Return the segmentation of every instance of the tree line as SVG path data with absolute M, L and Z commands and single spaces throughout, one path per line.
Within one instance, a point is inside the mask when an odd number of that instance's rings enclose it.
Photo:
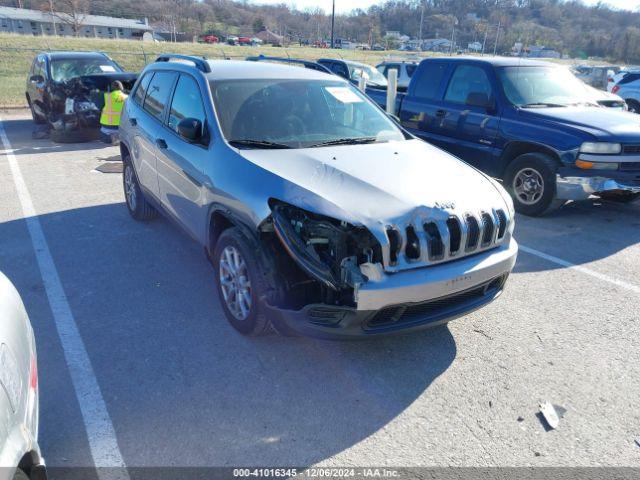
M 566 55 L 579 58 L 596 57 L 628 63 L 640 63 L 640 13 L 612 9 L 602 2 L 588 7 L 578 0 L 388 0 L 364 10 L 359 9 L 336 17 L 335 28 L 336 37 L 367 44 L 384 43 L 386 31 L 398 31 L 413 38 L 451 38 L 463 49 L 473 41 L 485 42 L 500 53 L 509 53 L 516 42 L 526 46 L 546 46 Z M 266 28 L 285 37 L 288 41 L 311 43 L 327 40 L 330 34 L 331 17 L 320 8 L 299 10 L 291 8 L 284 3 L 279 5 L 257 5 L 245 0 L 121 0 L 0 0 L 0 4 L 28 8 L 60 11 L 78 14 L 86 13 L 134 18 L 148 18 L 151 23 L 164 30 L 183 33 L 187 37 L 207 33 L 222 35 L 252 35 Z

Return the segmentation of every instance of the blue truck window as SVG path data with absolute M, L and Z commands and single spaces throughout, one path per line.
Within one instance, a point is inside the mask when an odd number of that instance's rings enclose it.
M 471 65 L 459 65 L 456 69 L 449 83 L 445 96 L 445 101 L 450 102 L 463 104 L 467 102 L 469 95 L 473 93 L 483 93 L 490 97 L 491 95 L 491 84 L 483 68 Z
M 444 62 L 435 62 L 429 63 L 427 62 L 418 79 L 414 93 L 415 96 L 427 99 L 436 99 L 440 85 L 447 69 L 447 64 Z

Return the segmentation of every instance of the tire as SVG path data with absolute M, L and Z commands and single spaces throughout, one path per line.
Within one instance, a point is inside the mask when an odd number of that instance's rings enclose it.
M 265 314 L 265 310 L 262 299 L 269 296 L 270 290 L 265 281 L 266 273 L 255 253 L 259 247 L 245 237 L 236 226 L 223 231 L 216 244 L 212 259 L 215 271 L 217 289 L 221 305 L 228 321 L 237 331 L 244 335 L 251 336 L 263 335 L 272 331 L 271 324 Z
M 33 120 L 33 122 L 37 125 L 42 125 L 46 123 L 46 119 L 43 118 L 37 115 L 34 109 L 31 101 L 29 97 L 27 95 L 27 100 L 29 108 L 30 109 Z
M 601 199 L 621 203 L 629 203 L 634 201 L 640 199 L 640 193 L 616 192 L 603 192 L 598 194 Z
M 627 99 L 626 101 L 628 108 L 628 112 L 639 114 L 640 112 L 640 102 L 637 101 L 632 99 Z
M 529 216 L 538 216 L 542 215 L 558 205 L 556 198 L 556 162 L 546 154 L 533 152 L 520 155 L 508 165 L 503 179 L 505 186 L 513 198 L 516 211 Z
M 147 221 L 157 217 L 157 212 L 153 206 L 146 199 L 140 187 L 135 170 L 130 160 L 126 158 L 123 161 L 123 189 L 125 197 L 125 203 L 130 214 L 135 220 L 142 221 Z

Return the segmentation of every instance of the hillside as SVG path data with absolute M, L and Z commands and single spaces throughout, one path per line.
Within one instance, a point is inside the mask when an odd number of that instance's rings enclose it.
M 470 42 L 486 40 L 492 51 L 497 40 L 497 52 L 509 52 L 517 41 L 527 45 L 544 45 L 576 58 L 599 57 L 627 63 L 640 63 L 640 13 L 614 10 L 600 3 L 588 8 L 580 0 L 387 0 L 366 10 L 358 10 L 336 17 L 335 36 L 365 43 L 384 43 L 386 31 L 398 31 L 411 37 L 434 38 L 454 38 L 459 47 L 465 48 Z M 137 18 L 148 18 L 159 30 L 180 32 L 188 36 L 206 32 L 221 34 L 253 34 L 265 27 L 285 36 L 295 43 L 299 41 L 312 42 L 330 37 L 330 18 L 321 10 L 294 11 L 286 4 L 268 6 L 230 0 L 111 0 L 52 0 L 56 9 Z M 20 0 L 26 8 L 48 8 L 49 0 Z M 0 4 L 16 6 L 18 0 L 0 0 Z

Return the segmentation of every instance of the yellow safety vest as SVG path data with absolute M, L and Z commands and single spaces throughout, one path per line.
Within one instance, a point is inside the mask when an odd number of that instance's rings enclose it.
M 118 127 L 120 123 L 121 114 L 127 95 L 118 90 L 109 93 L 105 93 L 104 96 L 105 104 L 100 118 L 100 122 L 102 125 L 109 126 Z

